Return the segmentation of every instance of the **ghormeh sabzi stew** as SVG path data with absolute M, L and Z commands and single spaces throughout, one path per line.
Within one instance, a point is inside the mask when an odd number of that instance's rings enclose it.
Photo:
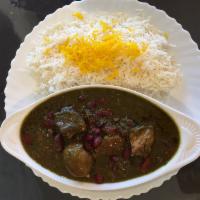
M 165 113 L 156 106 L 141 98 L 123 91 L 113 89 L 95 88 L 88 88 L 71 91 L 54 97 L 39 105 L 26 117 L 21 129 L 21 139 L 24 147 L 28 154 L 36 161 L 46 168 L 62 176 L 81 181 L 101 183 L 110 182 L 116 182 L 144 175 L 157 169 L 168 162 L 176 152 L 179 145 L 179 132 L 173 120 Z

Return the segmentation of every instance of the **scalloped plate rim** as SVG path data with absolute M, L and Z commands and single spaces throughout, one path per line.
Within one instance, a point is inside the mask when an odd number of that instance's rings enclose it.
M 9 106 L 9 100 L 8 100 L 10 77 L 12 77 L 12 73 L 14 72 L 15 67 L 13 67 L 17 64 L 15 58 L 21 53 L 26 43 L 26 41 L 30 40 L 33 33 L 37 32 L 38 29 L 44 24 L 54 15 L 57 13 L 58 13 L 63 9 L 71 7 L 69 6 L 74 6 L 76 3 L 76 5 L 90 2 L 92 0 L 84 0 L 80 2 L 76 1 L 71 3 L 73 4 L 69 5 L 67 5 L 63 7 L 58 9 L 53 13 L 46 16 L 44 20 L 38 23 L 28 35 L 27 35 L 17 51 L 15 57 L 12 61 L 11 64 L 11 68 L 8 73 L 8 76 L 6 80 L 7 86 L 6 84 L 5 93 L 5 97 L 6 95 L 5 102 L 5 110 L 8 110 Z M 190 33 L 187 30 L 183 29 L 182 25 L 178 23 L 175 19 L 167 15 L 167 14 L 165 11 L 158 9 L 154 6 L 147 4 L 149 3 L 141 2 L 136 2 L 138 3 L 142 6 L 146 7 L 151 7 L 152 10 L 154 10 L 154 14 L 159 12 L 161 14 L 166 18 L 168 18 L 166 20 L 173 22 L 176 26 L 177 30 L 178 30 L 183 33 L 182 34 L 190 40 L 187 42 L 191 44 L 193 53 L 197 53 L 198 57 L 200 52 L 197 45 L 193 40 L 191 37 Z M 158 187 L 166 180 L 160 180 L 159 186 L 155 186 Z M 126 196 L 128 197 L 123 196 L 123 198 L 127 198 L 133 195 Z M 132 0 L 126 0 L 128 2 Z M 78 196 L 78 194 L 75 194 L 75 196 Z M 149 191 L 151 188 L 148 189 L 148 190 Z M 145 193 L 143 192 L 141 191 L 141 193 Z M 135 1 L 137 0 L 133 0 Z

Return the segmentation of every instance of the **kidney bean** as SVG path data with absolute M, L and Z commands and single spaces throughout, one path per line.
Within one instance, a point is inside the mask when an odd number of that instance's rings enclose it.
M 110 156 L 110 160 L 111 162 L 115 162 L 119 161 L 119 157 L 115 155 L 111 155 L 113 156 Z
M 112 111 L 108 109 L 104 110 L 100 110 L 96 112 L 97 117 L 108 117 L 112 116 Z
M 91 128 L 91 133 L 93 133 L 97 135 L 100 134 L 101 130 L 98 128 L 95 127 Z
M 85 101 L 86 100 L 86 96 L 84 95 L 80 95 L 78 98 L 79 101 Z
M 91 142 L 93 141 L 94 137 L 94 136 L 90 134 L 86 134 L 83 139 L 85 143 L 86 142 L 92 143 Z
M 48 128 L 46 129 L 50 129 L 53 128 L 55 124 L 54 120 L 46 118 L 45 118 L 43 122 L 43 127 Z
M 102 142 L 102 137 L 101 136 L 98 136 L 94 137 L 92 144 L 94 148 L 97 148 Z
M 87 107 L 91 109 L 93 109 L 97 107 L 97 102 L 95 100 L 91 100 L 93 101 L 89 101 L 87 104 Z
M 99 184 L 103 183 L 104 179 L 104 178 L 101 174 L 97 173 L 94 177 L 95 183 Z
M 98 103 L 99 105 L 103 105 L 107 103 L 107 100 L 103 97 L 99 99 L 98 98 Z
M 127 119 L 127 124 L 130 128 L 131 127 L 134 125 L 133 120 L 129 119 Z
M 61 152 L 63 151 L 64 147 L 64 140 L 62 135 L 61 134 L 57 134 L 54 138 L 54 146 L 56 151 Z
M 53 120 L 55 116 L 54 117 L 54 112 L 48 112 L 47 115 L 47 119 Z
M 142 173 L 146 173 L 151 167 L 151 159 L 148 157 L 146 158 L 145 159 L 141 165 L 140 168 L 139 168 Z
M 117 131 L 117 127 L 113 126 L 106 126 L 105 128 L 104 126 L 104 130 L 107 134 L 112 135 L 116 133 Z

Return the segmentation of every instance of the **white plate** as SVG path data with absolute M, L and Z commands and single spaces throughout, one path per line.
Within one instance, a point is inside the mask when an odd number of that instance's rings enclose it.
M 196 44 L 192 40 L 189 33 L 182 29 L 181 25 L 171 18 L 163 11 L 159 10 L 152 6 L 146 3 L 142 3 L 135 0 L 85 0 L 80 2 L 75 2 L 68 6 L 59 9 L 54 13 L 46 17 L 44 21 L 40 22 L 25 39 L 24 43 L 22 43 L 16 55 L 11 64 L 11 68 L 7 80 L 7 85 L 5 91 L 6 98 L 5 101 L 5 107 L 7 115 L 9 115 L 19 109 L 33 102 L 40 97 L 34 94 L 34 92 L 36 85 L 35 81 L 26 69 L 26 64 L 25 59 L 28 53 L 37 41 L 38 39 L 38 32 L 42 31 L 50 24 L 63 20 L 67 21 L 72 19 L 71 15 L 74 11 L 81 10 L 91 13 L 102 11 L 111 12 L 124 12 L 132 16 L 135 16 L 137 10 L 142 10 L 144 17 L 151 17 L 151 22 L 160 29 L 169 33 L 169 41 L 177 46 L 175 47 L 172 53 L 178 63 L 180 63 L 184 78 L 184 82 L 183 86 L 172 93 L 172 95 L 164 102 L 166 103 L 174 108 L 183 112 L 200 121 L 200 87 L 200 70 L 199 66 L 200 62 L 200 53 Z M 138 190 L 126 192 L 123 197 L 129 197 L 133 194 L 139 194 L 147 191 L 151 188 L 160 185 L 167 177 L 146 186 L 140 187 Z M 81 197 L 87 197 L 87 192 L 83 190 Z M 71 192 L 76 195 L 76 192 Z M 118 194 L 120 194 L 119 190 Z M 117 192 L 115 196 L 116 198 Z

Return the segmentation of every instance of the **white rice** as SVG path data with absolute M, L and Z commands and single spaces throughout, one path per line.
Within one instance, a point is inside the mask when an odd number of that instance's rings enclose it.
M 73 86 L 88 84 L 109 84 L 116 85 L 136 90 L 152 96 L 159 96 L 165 94 L 167 94 L 179 84 L 181 79 L 181 74 L 178 65 L 173 60 L 169 52 L 172 47 L 169 43 L 165 34 L 152 25 L 149 19 L 144 19 L 140 17 L 126 17 L 122 15 L 116 14 L 111 16 L 101 15 L 87 15 L 83 21 L 75 19 L 70 23 L 61 23 L 55 24 L 45 30 L 40 36 L 41 40 L 37 43 L 32 51 L 27 58 L 27 62 L 28 68 L 33 70 L 35 78 L 38 78 L 38 87 L 40 92 L 45 92 L 50 93 Z M 46 49 L 66 40 L 67 37 L 76 34 L 84 36 L 89 35 L 96 29 L 100 29 L 99 20 L 102 20 L 109 23 L 112 19 L 116 19 L 121 22 L 114 26 L 114 29 L 121 32 L 124 40 L 127 41 L 134 41 L 140 44 L 143 42 L 148 44 L 148 48 L 146 52 L 140 56 L 132 63 L 122 57 L 124 65 L 120 67 L 120 75 L 116 78 L 112 80 L 107 80 L 104 78 L 108 75 L 103 71 L 96 73 L 90 73 L 82 75 L 77 67 L 70 65 L 66 65 L 63 55 L 56 53 L 51 57 L 45 57 L 43 53 Z M 137 64 L 142 61 L 142 73 L 131 73 L 131 66 L 137 65 Z M 48 37 L 52 41 L 47 44 L 44 41 L 43 37 Z M 130 31 L 130 27 L 134 29 L 134 32 Z

